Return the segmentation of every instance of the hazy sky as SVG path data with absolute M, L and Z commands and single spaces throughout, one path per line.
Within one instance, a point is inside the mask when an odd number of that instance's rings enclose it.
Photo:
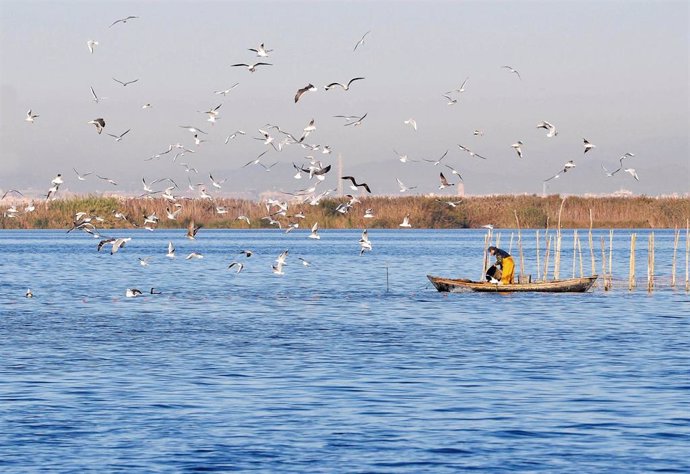
M 222 193 L 254 193 L 264 190 L 295 191 L 309 185 L 293 179 L 292 162 L 303 164 L 310 153 L 335 166 L 321 189 L 337 187 L 337 157 L 342 157 L 343 171 L 369 183 L 375 194 L 399 194 L 396 176 L 420 193 L 454 194 L 456 188 L 438 190 L 440 170 L 453 182 L 459 181 L 447 168 L 426 162 L 400 163 L 393 149 L 418 160 L 435 159 L 450 150 L 443 162 L 462 172 L 466 194 L 542 192 L 542 183 L 572 159 L 577 167 L 549 183 L 549 193 L 608 193 L 625 189 L 637 194 L 653 195 L 690 192 L 689 107 L 689 7 L 686 1 L 668 2 L 419 2 L 162 2 L 1 1 L 0 6 L 0 188 L 45 193 L 57 172 L 66 177 L 62 190 L 80 193 L 98 191 L 143 192 L 141 181 L 170 176 L 185 190 L 188 179 L 210 186 L 208 174 L 226 179 Z M 327 156 L 292 144 L 279 153 L 254 138 L 268 122 L 299 136 L 312 117 L 318 128 L 304 141 L 332 147 L 333 153 Z M 619 157 L 628 151 L 636 155 L 622 163 L 638 171 L 639 182 L 623 171 L 609 178 L 601 168 L 617 169 Z M 194 150 L 172 163 L 174 152 L 152 161 L 144 160 L 178 142 Z M 329 82 L 345 82 L 356 76 L 366 77 L 348 91 L 323 89 Z M 181 125 L 194 125 L 209 133 L 200 147 Z M 92 176 L 79 182 L 71 168 L 115 179 L 117 188 Z M 449 106 L 442 96 L 468 79 L 456 105 Z M 268 173 L 256 165 L 241 166 L 269 148 L 261 162 L 278 164 Z M 346 126 L 337 115 L 365 115 L 361 127 Z M 555 125 L 559 133 L 551 138 L 535 126 L 543 119 Z M 262 60 L 249 50 L 262 43 L 275 51 Z M 269 61 L 254 73 L 230 64 Z M 215 126 L 202 112 L 223 103 Z M 318 87 L 294 103 L 295 92 L 309 83 Z M 100 136 L 88 120 L 103 117 L 107 126 Z M 459 143 L 488 158 L 483 161 L 458 149 Z M 226 137 L 239 128 L 248 134 L 224 144 Z M 39 115 L 33 124 L 24 121 L 28 109 Z M 583 138 L 597 146 L 584 156 Z M 521 160 L 510 144 L 523 141 Z M 90 39 L 100 42 L 91 55 L 85 42 Z M 132 129 L 119 143 L 105 133 L 120 134 Z M 130 15 L 140 17 L 109 27 L 115 20 Z M 198 168 L 199 174 L 187 173 L 179 162 Z M 213 92 L 240 84 L 225 97 Z M 139 81 L 123 87 L 111 78 Z M 507 64 L 517 69 L 522 79 L 502 68 Z M 94 103 L 89 87 L 106 100 Z M 353 52 L 356 42 L 369 30 L 364 43 Z M 403 122 L 414 117 L 418 131 Z M 277 143 L 283 136 L 273 129 Z

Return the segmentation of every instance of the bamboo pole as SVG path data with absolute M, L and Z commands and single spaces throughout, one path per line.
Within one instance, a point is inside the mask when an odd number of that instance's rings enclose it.
M 560 263 L 561 249 L 562 239 L 561 218 L 562 212 L 566 197 L 563 197 L 559 210 L 558 217 L 558 222 L 556 240 L 556 246 L 554 260 L 554 279 L 557 280 L 560 278 Z
M 654 233 L 652 232 L 648 237 L 648 255 L 647 278 L 647 288 L 648 292 L 652 292 L 654 285 Z
M 539 238 L 540 232 L 538 228 L 536 231 L 536 257 L 537 279 L 538 282 L 541 278 L 540 257 L 540 240 Z
M 545 255 L 544 259 L 544 263 L 543 280 L 546 281 L 548 277 L 548 270 L 549 260 L 551 241 L 551 236 L 549 236 L 548 240 L 546 243 Z
M 593 217 L 592 210 L 590 207 L 589 212 L 590 222 L 588 239 L 589 241 L 589 245 L 591 257 L 591 263 L 592 275 L 596 274 L 595 257 L 593 245 L 593 236 L 592 232 L 593 222 Z
M 490 241 L 490 237 L 491 231 L 490 229 L 484 237 L 483 258 L 482 269 L 482 273 L 479 281 L 484 281 L 487 269 L 488 269 L 488 248 Z
M 521 236 L 521 229 L 519 219 L 516 211 L 514 210 L 517 225 L 518 235 L 518 247 L 520 262 L 520 270 L 518 280 L 519 282 L 523 282 L 524 273 L 523 268 L 524 270 L 524 257 Z
M 671 283 L 671 287 L 674 288 L 676 287 L 676 265 L 677 251 L 680 235 L 680 231 L 676 225 L 674 232 L 674 238 L 673 255 L 672 260 Z
M 512 254 L 512 249 L 514 237 L 514 232 L 511 232 L 509 244 L 508 254 Z
M 576 271 L 576 267 L 577 245 L 577 229 L 574 229 L 573 234 L 573 250 L 572 271 L 572 278 L 575 278 Z
M 604 238 L 602 235 L 601 239 L 601 243 L 602 263 L 602 271 L 604 286 L 604 290 L 607 291 L 609 290 L 607 275 L 606 270 L 606 250 Z
M 614 230 L 610 228 L 609 237 L 609 258 L 608 271 L 609 285 L 612 285 L 612 271 L 613 265 L 612 265 L 613 243 L 613 238 Z
M 579 257 L 580 271 L 580 277 L 583 278 L 584 276 L 583 260 L 582 255 L 582 251 L 581 242 L 579 237 L 578 235 L 577 241 L 577 245 Z
M 629 270 L 629 281 L 628 279 L 629 286 L 629 290 L 632 291 L 636 287 L 635 274 L 635 257 L 636 237 L 636 233 L 632 233 L 631 236 L 630 247 Z
M 686 222 L 686 234 L 685 238 L 686 244 L 685 267 L 686 265 L 685 278 L 685 288 L 686 292 L 690 291 L 690 238 L 689 240 L 690 234 L 690 218 Z

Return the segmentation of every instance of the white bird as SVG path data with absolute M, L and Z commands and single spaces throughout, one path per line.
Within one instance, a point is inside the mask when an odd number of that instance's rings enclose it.
M 225 96 L 230 92 L 236 87 L 240 84 L 238 83 L 234 83 L 230 88 L 223 90 L 214 91 L 214 94 L 222 95 Z
M 277 258 L 276 261 L 276 265 L 272 266 L 273 273 L 278 275 L 282 275 L 284 274 L 283 269 L 284 264 L 285 266 L 285 261 L 288 255 L 289 250 L 286 250 L 280 254 Z
M 64 181 L 61 174 L 58 173 L 55 178 L 54 177 L 52 181 L 51 179 L 51 184 L 58 185 L 60 185 L 64 183 Z
M 125 87 L 130 84 L 138 82 L 139 79 L 135 79 L 130 81 L 122 81 L 117 79 L 113 77 L 112 79 Z
M 583 138 L 584 152 L 585 153 L 586 153 L 597 146 L 591 143 L 586 139 Z
M 226 144 L 231 140 L 236 138 L 238 134 L 244 135 L 246 134 L 245 132 L 241 130 L 237 130 L 228 136 L 225 140 L 225 144 Z
M 251 64 L 241 63 L 230 65 L 233 67 L 245 66 L 251 73 L 255 72 L 257 66 L 265 65 L 270 66 L 273 64 L 262 62 L 259 62 Z
M 639 178 L 634 168 L 626 168 L 628 169 L 624 169 L 623 171 L 630 174 L 635 180 L 639 181 Z
M 148 257 L 141 258 L 141 257 L 138 258 L 140 265 L 145 267 L 148 266 L 149 266 L 149 262 L 151 258 L 151 257 L 146 256 Z
M 508 72 L 514 73 L 520 80 L 521 78 L 519 72 L 510 66 L 503 66 L 501 67 L 510 71 Z
M 395 150 L 393 150 L 396 155 L 397 155 L 400 162 L 404 163 L 411 162 L 415 162 L 419 160 L 415 160 L 409 159 L 409 158 L 407 154 L 401 154 Z
M 140 18 L 137 16 L 131 16 L 131 15 L 124 18 L 120 19 L 119 19 L 113 22 L 109 27 L 109 28 L 113 26 L 118 23 L 127 23 L 128 20 Z
M 458 101 L 458 99 L 450 97 L 449 95 L 443 94 L 442 97 L 446 98 L 448 102 L 447 101 L 447 105 L 456 105 Z
M 96 46 L 99 45 L 99 42 L 94 40 L 89 39 L 86 43 L 89 50 L 91 54 L 93 54 L 95 45 Z
M 169 241 L 168 246 L 168 251 L 167 249 L 166 257 L 171 258 L 175 258 L 175 250 L 176 250 L 172 242 L 173 241 Z
M 348 91 L 350 87 L 351 84 L 356 81 L 366 79 L 363 77 L 356 77 L 354 78 L 349 80 L 347 84 L 344 84 L 336 82 L 330 83 L 323 88 L 327 91 L 334 87 L 335 86 L 340 86 L 343 90 Z
M 126 288 L 125 296 L 128 298 L 133 298 L 143 294 L 139 289 L 133 288 L 128 288 L 127 290 Z
M 426 161 L 434 164 L 435 166 L 440 164 L 443 159 L 445 158 L 448 153 L 448 150 L 446 150 L 446 152 L 437 160 L 424 159 L 424 161 Z
M 112 179 L 105 177 L 99 176 L 101 175 L 95 175 L 100 179 L 106 181 L 111 184 L 115 186 L 117 185 L 117 182 L 116 182 Z
M 481 227 L 484 228 L 491 230 L 495 229 L 493 228 L 495 227 L 491 224 L 486 224 L 481 226 Z
M 343 125 L 345 126 L 358 126 L 362 124 L 363 120 L 367 117 L 368 113 L 365 113 L 363 116 L 359 117 L 346 118 L 349 122 Z M 335 116 L 338 117 L 342 117 L 340 116 Z
M 484 131 L 479 129 L 475 129 L 473 132 L 473 135 L 476 136 L 482 136 L 484 135 Z
M 397 184 L 398 182 L 399 189 L 401 193 L 405 192 L 409 190 L 415 189 L 418 186 L 415 186 L 407 187 L 400 179 L 396 178 Z
M 511 145 L 514 148 L 517 153 L 518 157 L 521 158 L 523 157 L 521 147 L 523 145 L 522 141 L 519 141 Z
M 367 229 L 364 229 L 361 235 L 361 237 L 359 241 L 360 247 L 360 256 L 364 254 L 367 251 L 371 251 L 372 249 L 372 245 L 368 237 L 368 234 Z
M 459 181 L 464 181 L 463 178 L 459 172 L 451 166 L 446 164 L 445 167 L 451 170 L 451 173 L 457 176 L 461 180 Z
M 542 121 L 536 125 L 537 128 L 543 128 L 547 130 L 547 134 L 546 136 L 550 138 L 555 136 L 558 135 L 558 131 L 556 129 L 554 125 L 546 121 Z
M 39 117 L 39 115 L 32 113 L 32 111 L 33 110 L 29 109 L 26 116 L 25 121 L 29 122 L 30 123 L 34 123 L 35 118 Z
M 409 214 L 405 216 L 402 223 L 398 225 L 400 226 L 399 227 L 409 228 L 412 227 L 410 223 L 409 222 Z
M 255 48 L 249 48 L 248 50 L 256 53 L 257 57 L 268 57 L 269 53 L 273 51 L 272 49 L 267 49 L 264 44 L 265 43 L 261 43 L 259 47 Z
M 367 31 L 355 45 L 353 51 L 354 53 L 359 46 L 364 44 L 364 40 L 366 36 L 371 32 L 369 31 Z
M 228 265 L 228 269 L 229 269 L 236 266 L 237 268 L 236 273 L 240 273 L 243 269 L 245 264 L 236 262 L 232 262 Z
M 368 219 L 373 218 L 375 217 L 373 211 L 373 209 L 369 208 L 368 207 L 365 211 L 365 212 L 363 217 Z
M 94 102 L 98 103 L 102 100 L 107 98 L 105 97 L 98 97 L 93 88 L 93 87 L 90 86 L 90 91 L 91 91 Z
M 308 236 L 308 238 L 313 239 L 320 239 L 320 237 L 318 233 L 318 222 L 314 224 L 311 229 L 311 233 Z
M 305 87 L 298 89 L 294 97 L 294 102 L 297 103 L 301 96 L 305 93 L 309 91 L 317 91 L 317 88 L 310 83 L 305 86 Z
M 105 126 L 105 122 L 103 118 L 97 118 L 86 123 L 91 124 L 92 124 L 96 127 L 98 134 L 101 134 L 103 129 Z
M 25 297 L 27 298 L 33 298 L 33 294 L 31 289 L 30 288 L 26 290 Z
M 404 123 L 410 125 L 416 132 L 417 130 L 417 125 L 416 121 L 412 118 L 408 118 L 410 119 L 405 120 Z
M 131 129 L 126 130 L 126 131 L 119 135 L 110 134 L 108 133 L 107 135 L 112 137 L 115 138 L 116 143 L 117 142 L 120 142 L 126 134 L 130 132 Z
M 454 183 L 449 183 L 441 171 L 440 176 L 440 182 L 439 189 L 443 189 L 447 187 L 453 186 L 456 184 Z
M 463 93 L 465 90 L 464 88 L 469 78 L 468 76 L 462 83 L 459 89 L 457 89 L 450 91 L 446 92 L 446 94 L 449 94 L 453 92 L 459 93 Z
M 311 263 L 302 257 L 298 257 L 298 259 L 302 262 L 303 266 L 307 267 L 311 265 Z
M 202 226 L 203 225 L 196 226 L 193 220 L 192 219 L 189 223 L 186 235 L 187 238 L 191 240 L 195 240 L 196 235 Z
M 111 250 L 110 254 L 112 255 L 118 251 L 121 248 L 125 247 L 127 242 L 131 241 L 131 238 L 110 238 L 100 241 L 97 247 L 97 251 L 98 249 L 99 253 L 103 246 L 107 244 L 111 244 Z
M 470 156 L 475 157 L 486 160 L 487 158 L 474 152 L 468 148 L 462 145 L 458 144 L 457 146 L 461 149 L 469 154 Z
M 244 221 L 249 225 L 251 225 L 250 218 L 244 215 L 241 215 L 237 217 L 236 220 L 240 220 Z
M 195 252 L 192 252 L 185 257 L 186 260 L 197 259 L 202 259 L 203 257 L 203 255 L 199 253 Z
M 190 132 L 194 134 L 200 133 L 204 134 L 208 134 L 202 130 L 192 126 L 188 125 L 184 126 L 180 126 L 180 128 L 184 128 L 188 130 Z
M 218 189 L 221 189 L 222 186 L 221 185 L 226 182 L 227 178 L 225 178 L 221 180 L 216 181 L 210 173 L 209 175 L 212 186 Z

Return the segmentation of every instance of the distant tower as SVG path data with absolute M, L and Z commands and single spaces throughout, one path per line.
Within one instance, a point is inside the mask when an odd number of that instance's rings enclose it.
M 337 191 L 338 189 L 338 193 L 341 197 L 343 194 L 343 180 L 341 179 L 343 175 L 343 169 L 342 156 L 339 152 L 338 157 L 338 186 Z
M 457 195 L 460 197 L 464 197 L 465 195 L 464 183 L 461 180 L 457 185 Z

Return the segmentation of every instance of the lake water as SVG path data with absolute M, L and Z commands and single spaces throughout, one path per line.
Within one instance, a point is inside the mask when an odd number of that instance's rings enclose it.
M 685 291 L 684 236 L 678 254 L 679 289 L 670 289 L 673 231 L 655 231 L 657 290 L 645 291 L 647 230 L 638 231 L 638 290 L 627 291 L 629 231 L 616 231 L 614 243 L 614 289 L 606 292 L 599 286 L 587 294 L 440 294 L 430 286 L 425 274 L 480 278 L 485 232 L 476 230 L 369 230 L 374 251 L 359 257 L 359 231 L 321 231 L 321 241 L 308 240 L 306 232 L 201 230 L 196 241 L 185 240 L 183 231 L 113 231 L 108 234 L 133 237 L 116 255 L 96 251 L 96 240 L 85 234 L 60 231 L 0 231 L 0 472 L 191 472 L 195 471 L 448 473 L 453 472 L 690 472 L 690 299 Z M 526 273 L 536 275 L 534 230 L 523 233 Z M 572 238 L 569 230 L 564 238 L 561 277 L 572 275 Z M 285 249 L 290 249 L 283 277 L 270 272 L 274 259 Z M 124 298 L 125 289 L 135 287 L 147 293 L 152 286 L 163 294 Z M 585 274 L 591 268 L 586 232 L 581 232 Z M 601 269 L 600 237 L 608 238 L 608 231 L 595 232 L 597 270 Z M 174 261 L 165 257 L 168 239 L 176 243 L 178 255 Z M 247 265 L 239 275 L 226 267 L 234 260 Z M 191 250 L 204 254 L 203 260 L 184 260 Z M 501 246 L 508 250 L 510 231 L 502 231 Z M 152 256 L 149 267 L 140 266 L 138 257 Z M 238 254 L 242 248 L 255 251 L 251 259 Z M 29 287 L 36 298 L 23 297 Z

